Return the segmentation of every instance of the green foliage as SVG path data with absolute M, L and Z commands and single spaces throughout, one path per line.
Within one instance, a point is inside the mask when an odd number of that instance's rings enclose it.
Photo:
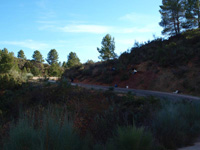
M 42 55 L 37 49 L 36 52 L 35 50 L 32 57 L 34 61 L 43 62 L 44 62 Z
M 87 60 L 86 64 L 89 65 L 96 63 L 92 60 Z
M 115 48 L 115 45 L 114 38 L 110 37 L 112 36 L 108 34 L 102 39 L 101 45 L 102 43 L 101 49 L 99 48 L 97 48 L 97 50 L 100 54 L 99 59 L 103 60 L 107 60 L 106 61 L 110 59 L 113 59 L 117 57 L 116 53 L 114 52 Z
M 62 74 L 62 70 L 58 64 L 59 63 L 55 63 L 51 65 L 48 71 L 48 74 L 51 76 L 61 76 Z
M 189 28 L 200 27 L 200 9 L 199 0 L 187 0 L 185 1 L 184 2 L 185 14 L 186 22 L 184 22 L 183 27 L 187 29 Z
M 57 49 L 51 49 L 49 53 L 48 54 L 46 61 L 51 65 L 57 63 L 58 61 L 58 54 L 56 50 Z
M 67 63 L 64 61 L 62 64 L 63 69 L 64 68 L 67 68 Z
M 39 118 L 31 118 L 31 120 L 28 116 L 24 118 L 19 120 L 16 125 L 13 124 L 9 133 L 9 138 L 6 143 L 4 147 L 4 150 L 21 150 L 25 149 L 30 150 L 39 150 L 44 149 L 55 150 L 80 150 L 89 149 L 86 142 L 80 138 L 78 134 L 74 131 L 72 123 L 68 121 L 67 117 L 65 117 L 61 120 L 57 119 L 59 117 L 49 112 L 46 115 L 45 112 L 42 119 L 42 121 L 40 125 L 35 127 L 36 124 L 37 126 L 37 121 L 41 121 L 41 120 L 36 120 Z
M 10 69 L 14 66 L 14 58 L 13 53 L 9 53 L 7 49 L 5 47 L 0 53 L 0 73 L 8 73 Z
M 160 23 L 160 27 L 161 25 L 164 29 L 162 32 L 163 34 L 176 35 L 180 33 L 181 31 L 181 29 L 189 29 L 193 28 L 200 27 L 200 9 L 199 0 L 162 0 L 162 5 L 159 7 L 161 8 L 160 12 L 162 16 L 162 20 Z
M 14 78 L 12 75 L 8 74 L 0 74 L 0 90 L 4 90 L 13 89 L 21 85 L 22 81 L 18 78 Z
M 162 21 L 158 24 L 164 28 L 162 32 L 162 34 L 176 35 L 180 33 L 181 31 L 181 26 L 182 22 L 181 19 L 182 19 L 184 15 L 183 0 L 162 0 L 162 5 L 159 7 L 161 8 L 160 11 L 162 17 Z
M 25 55 L 23 50 L 21 50 L 18 52 L 18 56 L 17 57 L 22 59 L 26 59 Z
M 165 147 L 170 149 L 179 147 L 193 140 L 193 138 L 199 135 L 200 131 L 200 105 L 199 103 L 179 102 L 180 103 L 175 103 L 165 104 L 163 109 L 162 109 L 157 113 L 152 125 L 153 131 L 161 144 L 163 144 Z
M 110 143 L 107 144 L 107 149 L 110 150 L 151 150 L 153 145 L 153 138 L 151 133 L 144 130 L 144 128 L 137 128 L 133 126 L 129 126 L 127 127 L 119 127 L 117 130 L 117 135 L 112 139 Z
M 38 76 L 40 74 L 40 70 L 36 67 L 34 65 L 31 69 L 31 73 L 35 76 Z
M 70 52 L 68 56 L 67 67 L 70 68 L 75 67 L 81 65 L 80 60 L 75 52 Z

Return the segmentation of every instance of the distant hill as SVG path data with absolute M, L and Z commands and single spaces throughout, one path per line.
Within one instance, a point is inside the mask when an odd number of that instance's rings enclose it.
M 81 66 L 66 70 L 64 76 L 68 78 L 73 78 L 75 82 L 81 82 L 90 84 L 94 84 L 109 85 L 113 86 L 116 84 L 120 87 L 127 87 L 131 88 L 153 90 L 171 92 L 178 90 L 185 94 L 200 95 L 200 29 L 195 29 L 193 30 L 189 30 L 179 35 L 173 36 L 166 40 L 159 38 L 147 42 L 143 44 L 138 44 L 131 49 L 130 52 L 125 52 L 117 59 L 104 62 L 100 62 L 92 64 L 85 64 Z M 135 73 L 133 73 L 135 69 Z

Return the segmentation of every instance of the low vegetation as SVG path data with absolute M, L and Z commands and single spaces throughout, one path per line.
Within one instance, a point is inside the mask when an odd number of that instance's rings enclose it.
M 106 92 L 83 89 L 79 87 L 71 87 L 67 80 L 64 80 L 57 85 L 48 83 L 38 84 L 24 84 L 21 88 L 10 91 L 8 90 L 1 94 L 0 101 L 0 115 L 1 119 L 0 124 L 0 139 L 1 147 L 6 150 L 19 149 L 77 149 L 96 150 L 105 149 L 109 150 L 116 149 L 127 149 L 149 150 L 174 149 L 191 143 L 200 133 L 200 119 L 199 113 L 200 104 L 196 102 L 178 101 L 172 102 L 167 102 L 151 97 L 144 98 L 142 97 L 136 97 L 130 93 L 122 95 L 115 94 L 111 90 Z

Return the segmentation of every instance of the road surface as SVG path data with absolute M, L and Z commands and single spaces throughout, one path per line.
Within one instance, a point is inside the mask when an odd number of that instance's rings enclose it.
M 197 101 L 195 100 L 200 100 L 200 97 L 193 96 L 189 95 L 178 94 L 163 92 L 154 91 L 146 90 L 131 89 L 123 88 L 114 88 L 115 93 L 116 92 L 125 93 L 131 92 L 131 93 L 136 95 L 137 96 L 154 96 L 162 99 L 179 100 L 183 99 L 192 100 L 193 102 L 193 100 Z M 105 90 L 109 90 L 110 86 L 91 85 L 87 84 L 77 83 L 70 83 L 74 86 L 79 86 L 90 89 Z

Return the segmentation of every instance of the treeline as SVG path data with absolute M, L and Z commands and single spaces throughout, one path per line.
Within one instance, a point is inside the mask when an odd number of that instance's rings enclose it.
M 162 34 L 175 35 L 180 34 L 182 30 L 183 31 L 187 29 L 199 28 L 200 26 L 200 1 L 198 0 L 162 0 L 162 5 L 159 7 L 161 8 L 160 11 L 159 11 L 162 17 L 162 19 L 160 23 L 158 24 L 164 28 L 162 32 Z
M 68 56 L 68 61 L 62 63 L 58 61 L 59 57 L 57 52 L 56 49 L 51 49 L 48 54 L 46 60 L 48 64 L 43 64 L 44 60 L 44 59 L 40 51 L 36 50 L 34 52 L 32 56 L 33 59 L 30 61 L 29 62 L 39 63 L 45 67 L 40 68 L 39 71 L 33 71 L 33 75 L 40 75 L 45 76 L 43 75 L 50 76 L 61 76 L 64 69 L 69 68 L 76 66 L 81 65 L 80 60 L 75 52 L 70 52 Z M 18 53 L 18 58 L 22 60 L 26 60 L 26 58 L 22 49 Z M 26 64 L 24 65 L 25 69 L 29 69 L 30 68 L 28 64 L 27 66 Z M 33 67 L 37 67 L 37 66 L 33 64 Z M 44 68 L 46 69 L 41 69 Z
M 44 59 L 40 51 L 36 50 L 34 52 L 32 56 L 32 60 L 27 60 L 23 50 L 20 50 L 17 55 L 17 57 L 15 57 L 13 52 L 9 52 L 8 49 L 4 48 L 5 49 L 0 50 L 0 89 L 11 89 L 15 88 L 19 86 L 26 81 L 34 76 L 40 76 L 47 77 L 54 76 L 61 77 L 65 69 L 81 65 L 80 60 L 76 54 L 77 53 L 71 52 L 69 53 L 68 57 L 68 61 L 62 63 L 58 61 L 58 54 L 56 50 L 55 49 L 51 49 L 48 54 L 46 59 L 47 63 L 44 63 Z

